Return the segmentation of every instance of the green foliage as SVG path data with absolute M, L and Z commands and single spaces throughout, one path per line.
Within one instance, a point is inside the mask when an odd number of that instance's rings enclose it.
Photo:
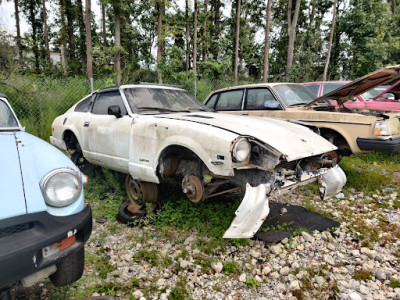
M 146 249 L 142 249 L 140 250 L 134 254 L 134 259 L 139 262 L 142 260 L 144 260 L 148 262 L 149 264 L 154 265 L 158 264 L 160 258 L 157 250 L 152 250 L 150 251 Z
M 245 283 L 247 284 L 249 288 L 254 289 L 252 288 L 260 287 L 261 285 L 255 278 L 251 276 L 247 276 L 246 279 Z
M 172 288 L 169 295 L 168 296 L 168 300 L 182 300 L 191 299 L 189 292 L 189 288 L 186 283 L 186 277 L 182 277 L 184 278 L 180 278 L 179 282 L 177 283 L 175 287 Z
M 241 273 L 241 269 L 239 265 L 236 261 L 225 261 L 227 262 L 223 262 L 223 271 L 228 275 L 234 274 L 238 275 Z
M 359 270 L 357 271 L 356 271 L 353 277 L 355 279 L 359 281 L 366 281 L 371 279 L 372 277 L 372 273 L 368 271 L 363 270 Z
M 390 287 L 395 288 L 400 288 L 400 280 L 391 279 L 390 282 Z

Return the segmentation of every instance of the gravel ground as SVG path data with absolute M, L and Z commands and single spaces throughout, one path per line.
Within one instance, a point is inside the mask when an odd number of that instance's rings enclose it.
M 311 203 L 323 211 L 330 213 L 342 225 L 333 231 L 303 233 L 276 244 L 270 244 L 257 240 L 251 240 L 245 245 L 227 244 L 215 247 L 207 241 L 207 237 L 199 236 L 196 231 L 184 232 L 165 229 L 161 231 L 154 226 L 130 227 L 109 220 L 104 223 L 94 222 L 92 237 L 86 247 L 87 266 L 84 275 L 80 281 L 63 291 L 72 295 L 113 295 L 122 299 L 305 299 L 313 298 L 322 299 L 400 299 L 400 239 L 393 239 L 393 235 L 399 236 L 400 224 L 400 209 L 392 207 L 398 196 L 394 189 L 385 189 L 370 196 L 351 190 L 346 197 L 342 194 L 323 202 L 314 197 Z M 47 298 L 54 293 L 50 284 L 45 282 L 34 286 L 31 295 Z M 285 201 L 298 204 L 304 200 L 298 194 L 286 196 Z M 12 292 L 18 297 L 21 290 L 16 289 Z M 377 204 L 385 204 L 376 209 Z M 365 238 L 366 233 L 371 237 Z

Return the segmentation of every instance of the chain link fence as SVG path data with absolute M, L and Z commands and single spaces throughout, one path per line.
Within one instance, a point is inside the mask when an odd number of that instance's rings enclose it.
M 87 95 L 91 93 L 91 83 L 85 77 L 77 77 L 57 78 L 48 76 L 18 75 L 13 74 L 6 76 L 0 73 L 0 92 L 6 95 L 10 103 L 17 115 L 21 123 L 27 131 L 43 139 L 48 140 L 51 133 L 51 125 L 54 118 L 68 110 L 74 104 Z M 204 101 L 208 94 L 217 89 L 235 85 L 233 81 L 203 80 L 186 79 L 180 81 L 168 80 L 163 84 L 178 86 L 186 90 L 191 94 L 196 96 L 199 101 Z M 93 89 L 95 90 L 113 85 L 112 80 L 108 79 L 95 79 L 93 82 Z M 243 84 L 249 82 L 241 82 L 237 84 Z

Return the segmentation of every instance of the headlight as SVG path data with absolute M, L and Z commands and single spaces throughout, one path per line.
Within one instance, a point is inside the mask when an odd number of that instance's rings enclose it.
M 79 196 L 81 192 L 82 188 L 82 180 L 79 173 L 72 169 L 64 168 L 59 168 L 61 169 L 56 169 L 48 173 L 42 180 L 40 185 L 44 197 L 47 204 L 56 207 L 63 207 L 68 205 L 74 202 Z
M 376 121 L 374 128 L 374 135 L 390 135 L 390 131 L 388 123 L 384 120 L 380 121 Z
M 235 143 L 233 147 L 233 157 L 236 161 L 240 163 L 244 161 L 248 158 L 249 155 L 251 150 L 251 146 L 249 142 L 248 142 L 246 138 L 239 138 Z

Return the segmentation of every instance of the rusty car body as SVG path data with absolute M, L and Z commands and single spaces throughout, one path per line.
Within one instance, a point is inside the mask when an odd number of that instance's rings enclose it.
M 205 101 L 206 106 L 225 113 L 263 117 L 273 117 L 286 120 L 299 121 L 319 128 L 320 134 L 338 147 L 340 151 L 335 155 L 338 160 L 338 155 L 358 154 L 370 151 L 377 151 L 394 152 L 400 150 L 400 112 L 382 112 L 351 110 L 342 105 L 356 96 L 376 87 L 400 77 L 400 65 L 381 69 L 354 81 L 315 100 L 313 94 L 306 88 L 300 84 L 288 83 L 274 83 L 237 86 L 212 92 Z M 330 106 L 328 100 L 336 100 L 338 107 Z
M 180 88 L 158 85 L 124 85 L 124 86 L 101 89 L 84 98 L 65 113 L 54 120 L 52 127 L 51 143 L 62 149 L 72 151 L 72 159 L 79 164 L 78 160 L 81 156 L 92 164 L 105 166 L 126 174 L 126 187 L 129 200 L 124 202 L 119 209 L 118 218 L 124 222 L 130 222 L 138 212 L 143 211 L 147 203 L 154 204 L 157 199 L 157 187 L 162 177 L 175 177 L 181 180 L 182 190 L 192 202 L 197 202 L 226 193 L 246 190 L 244 200 L 236 213 L 236 218 L 223 237 L 230 238 L 252 237 L 268 214 L 268 196 L 285 191 L 318 179 L 322 185 L 322 197 L 329 197 L 340 191 L 346 180 L 344 173 L 332 160 L 326 158 L 324 154 L 337 148 L 332 144 L 305 127 L 280 120 L 228 115 L 213 112 Z

